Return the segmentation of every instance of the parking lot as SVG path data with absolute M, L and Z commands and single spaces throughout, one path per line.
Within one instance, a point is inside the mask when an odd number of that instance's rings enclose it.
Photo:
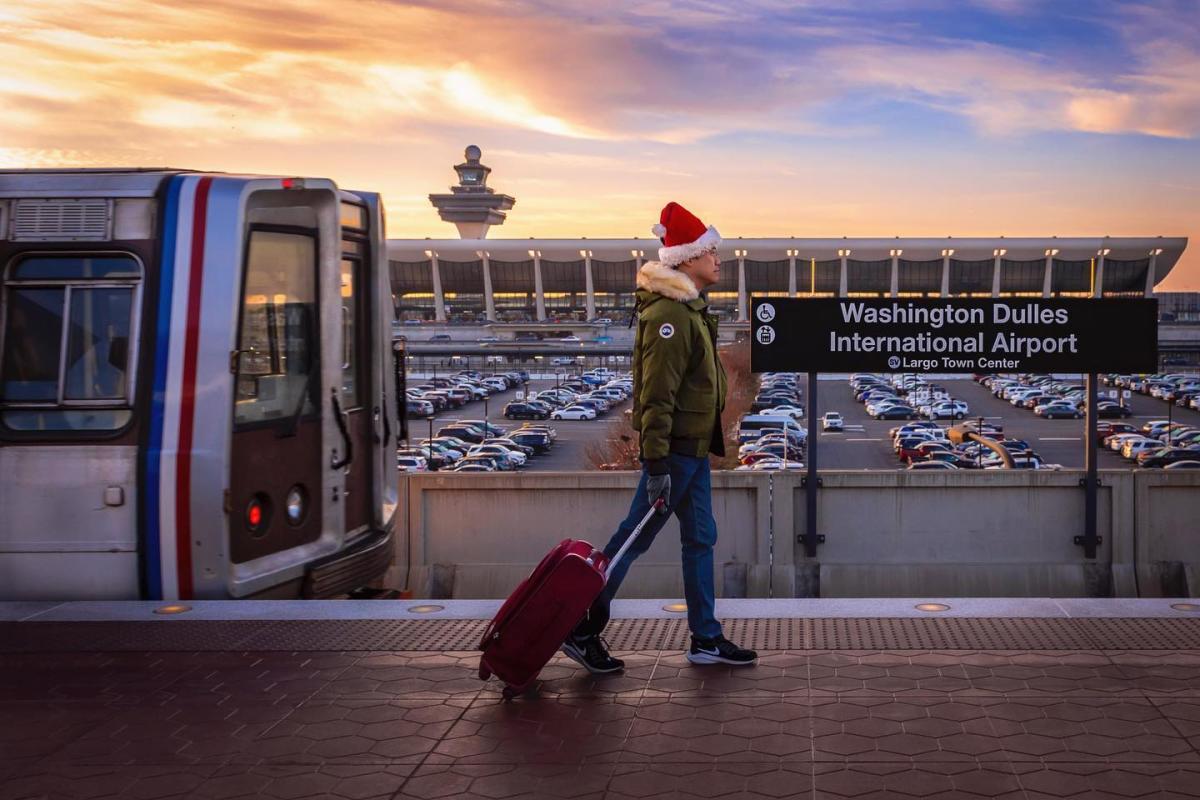
M 972 419 L 982 415 L 987 422 L 1001 424 L 1007 438 L 1025 439 L 1045 461 L 1071 469 L 1084 467 L 1084 420 L 1064 419 L 1046 420 L 995 397 L 987 389 L 965 376 L 933 380 L 955 398 L 968 402 Z M 818 412 L 839 411 L 845 419 L 844 432 L 817 432 L 819 445 L 818 466 L 822 469 L 903 469 L 892 449 L 888 431 L 902 422 L 872 419 L 855 399 L 846 379 L 831 377 L 820 381 L 818 393 Z M 532 458 L 524 471 L 572 471 L 593 469 L 585 455 L 588 442 L 606 440 L 611 422 L 630 407 L 629 400 L 593 421 L 546 420 L 559 433 L 554 447 L 549 453 Z M 1135 392 L 1127 401 L 1134 415 L 1124 421 L 1140 426 L 1150 419 L 1167 419 L 1167 403 Z M 517 398 L 517 389 L 491 395 L 487 402 L 487 421 L 510 430 L 523 425 L 523 421 L 504 419 L 502 412 L 505 404 Z M 484 401 L 474 401 L 463 407 L 438 413 L 432 420 L 432 431 L 457 419 L 484 419 Z M 1100 448 L 1098 465 L 1102 469 L 1127 469 L 1135 466 L 1107 448 Z M 1172 420 L 1200 427 L 1200 412 L 1174 407 L 1171 411 Z M 430 419 L 410 419 L 410 439 L 417 440 L 430 436 Z M 556 387 L 555 379 L 536 379 L 528 385 L 533 392 Z M 805 398 L 809 392 L 803 375 L 800 381 Z M 1100 387 L 1103 395 L 1110 387 Z M 944 419 L 940 425 L 954 424 Z
M 987 389 L 966 376 L 947 379 L 929 379 L 947 390 L 950 395 L 969 404 L 970 418 L 984 417 L 985 421 L 1001 425 L 1007 438 L 1024 439 L 1047 462 L 1081 470 L 1084 466 L 1084 436 L 1085 420 L 1065 419 L 1046 420 L 1035 416 L 1032 411 L 1017 408 L 991 394 Z M 892 420 L 875 420 L 866 413 L 863 405 L 855 400 L 847 379 L 820 380 L 818 388 L 818 412 L 839 411 L 847 422 L 845 432 L 819 433 L 818 467 L 822 469 L 896 469 L 902 467 L 892 449 L 887 430 L 903 423 Z M 1134 415 L 1124 421 L 1140 426 L 1150 419 L 1167 419 L 1168 407 L 1166 402 L 1135 393 L 1127 401 Z M 1132 464 L 1106 448 L 1100 448 L 1098 468 L 1119 469 L 1133 468 Z M 1171 419 L 1200 427 L 1200 412 L 1173 407 Z M 947 426 L 954 422 L 943 419 L 939 424 Z M 1100 390 L 1103 395 L 1110 388 L 1101 386 Z
M 586 447 L 589 442 L 607 439 L 610 421 L 617 418 L 631 405 L 627 401 L 614 407 L 597 419 L 589 421 L 547 420 L 535 423 L 550 425 L 559 433 L 554 446 L 548 453 L 534 456 L 522 471 L 531 472 L 588 470 L 592 468 L 586 457 Z M 511 431 L 525 424 L 525 420 L 510 420 L 503 417 L 503 408 L 507 403 L 516 399 L 518 388 L 490 395 L 486 403 L 487 421 Z M 457 409 L 448 409 L 432 417 L 432 430 L 435 435 L 440 427 L 461 419 L 483 419 L 485 415 L 485 403 L 480 399 Z M 411 442 L 430 437 L 431 419 L 409 419 L 409 434 Z M 528 389 L 533 392 L 555 388 L 556 380 L 536 379 L 529 382 Z M 419 383 L 419 379 L 410 377 L 410 384 Z

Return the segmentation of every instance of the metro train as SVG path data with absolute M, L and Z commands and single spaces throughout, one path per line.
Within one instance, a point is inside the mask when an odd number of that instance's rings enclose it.
M 405 435 L 403 372 L 390 345 L 393 318 L 381 200 L 376 194 L 343 191 L 328 179 L 207 173 L 172 169 L 0 170 L 0 600 L 296 598 L 337 596 L 377 581 L 391 563 L 398 502 L 396 442 Z

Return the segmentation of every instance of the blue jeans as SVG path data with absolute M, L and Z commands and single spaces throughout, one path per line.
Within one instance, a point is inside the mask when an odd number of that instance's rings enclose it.
M 712 513 L 709 457 L 691 457 L 672 453 L 668 457 L 671 484 L 669 506 L 680 521 L 683 572 L 689 627 L 698 638 L 711 638 L 722 634 L 722 626 L 715 616 L 715 597 L 713 548 L 717 539 L 717 528 Z M 608 623 L 611 603 L 634 560 L 647 551 L 668 518 L 667 514 L 655 514 L 613 571 L 605 587 L 574 632 L 577 637 L 599 634 Z M 644 469 L 627 516 L 602 551 L 611 559 L 650 509 L 650 501 L 647 495 L 647 474 Z

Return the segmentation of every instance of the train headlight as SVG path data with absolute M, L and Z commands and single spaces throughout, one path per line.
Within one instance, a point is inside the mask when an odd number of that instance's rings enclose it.
M 286 498 L 286 512 L 289 523 L 293 525 L 299 525 L 304 519 L 307 509 L 306 494 L 303 488 L 299 485 L 295 485 L 289 491 Z

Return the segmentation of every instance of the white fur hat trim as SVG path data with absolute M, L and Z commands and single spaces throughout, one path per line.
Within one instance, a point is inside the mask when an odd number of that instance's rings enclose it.
M 703 234 L 693 242 L 671 247 L 663 247 L 659 249 L 659 262 L 666 266 L 674 267 L 699 255 L 705 251 L 713 248 L 721 242 L 721 238 L 717 230 L 711 224 Z

